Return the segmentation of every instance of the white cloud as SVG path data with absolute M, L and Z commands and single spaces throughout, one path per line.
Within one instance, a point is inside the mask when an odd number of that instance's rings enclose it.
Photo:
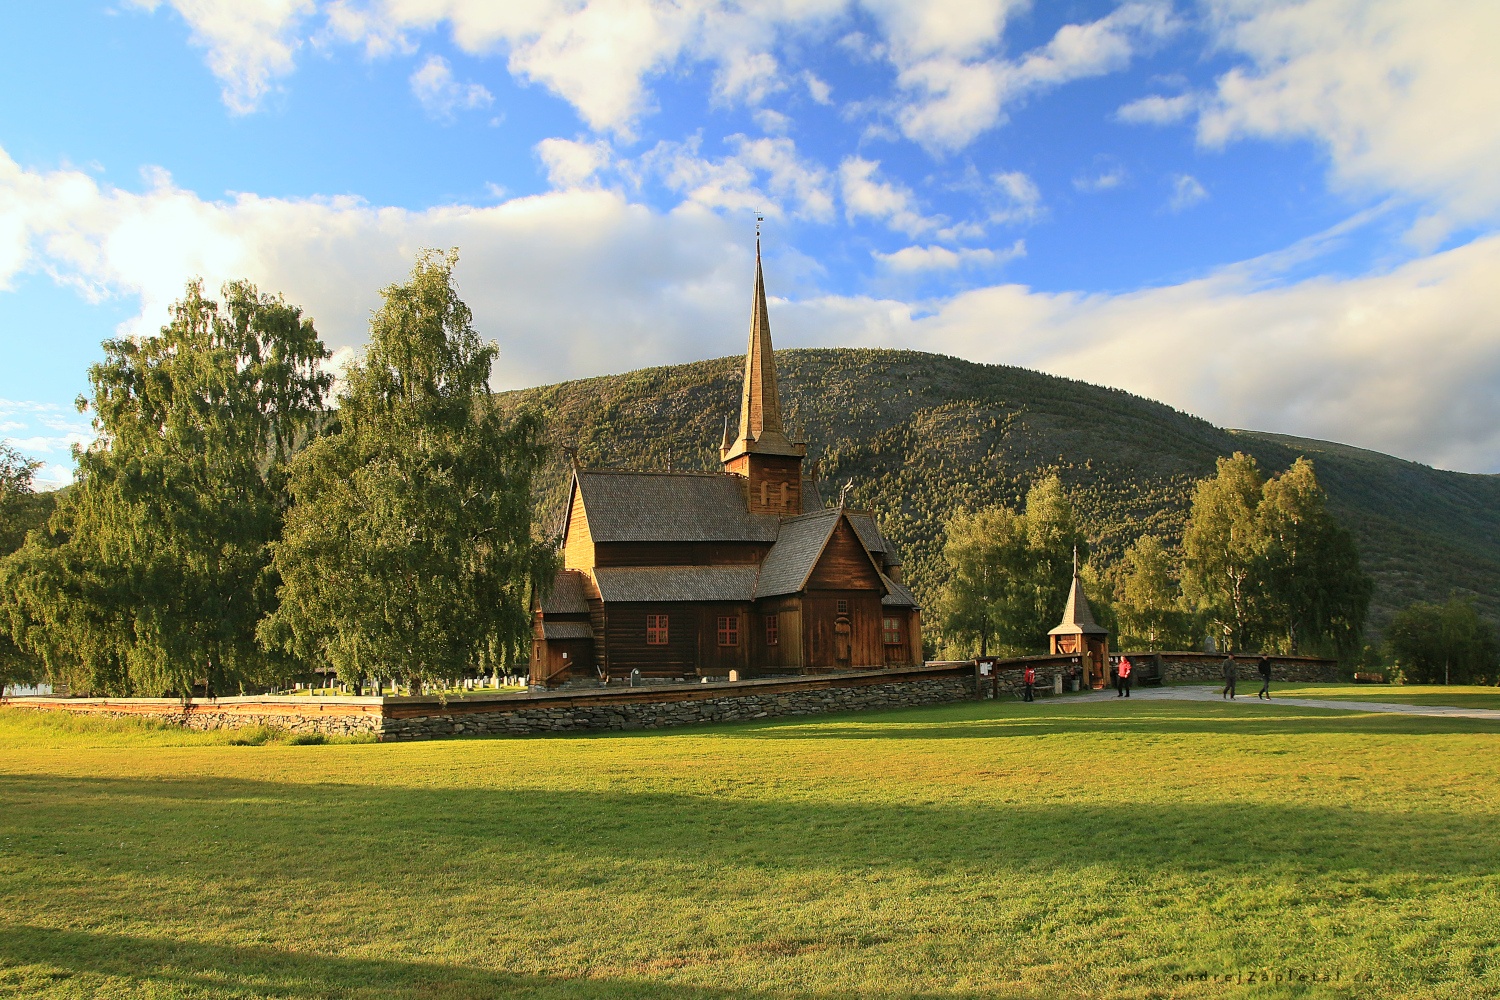
M 86 445 L 95 439 L 89 418 L 71 409 L 49 403 L 0 399 L 0 439 L 13 447 L 25 457 L 44 461 L 44 466 L 35 474 L 34 483 L 38 488 L 47 489 L 57 488 L 72 481 L 71 450 L 74 445 Z
M 1120 295 L 1036 292 L 1019 285 L 997 285 L 962 293 L 920 318 L 907 302 L 833 296 L 788 304 L 775 315 L 779 341 L 916 348 L 992 363 L 1021 365 L 1138 393 L 1223 424 L 1339 441 L 1457 470 L 1500 473 L 1500 325 L 1493 308 L 1494 275 L 1500 272 L 1500 236 L 1493 236 L 1374 275 L 1344 280 L 1316 278 L 1286 286 L 1269 285 L 1257 266 L 1232 267 L 1204 279 Z
M 994 175 L 993 180 L 999 202 L 990 210 L 990 221 L 998 223 L 1022 223 L 1034 221 L 1042 214 L 1041 193 L 1034 181 L 1023 172 L 1005 172 Z
M 803 73 L 803 79 L 809 94 L 815 103 L 822 105 L 828 105 L 832 103 L 832 87 L 811 71 Z
M 462 84 L 455 79 L 447 60 L 435 55 L 429 57 L 420 68 L 413 73 L 409 79 L 412 92 L 430 116 L 442 119 L 451 119 L 456 110 L 466 110 L 489 106 L 493 101 L 493 95 L 480 84 Z
M 1183 120 L 1196 109 L 1196 96 L 1189 94 L 1182 94 L 1171 97 L 1164 97 L 1157 95 L 1150 95 L 1125 104 L 1116 111 L 1117 120 L 1134 124 L 1169 124 Z
M 294 53 L 301 43 L 297 33 L 302 23 L 314 10 L 314 0 L 168 0 L 169 4 L 190 25 L 192 44 L 207 49 L 207 65 L 223 85 L 222 98 L 229 110 L 241 115 L 255 110 L 276 79 L 290 74 L 294 67 Z M 125 0 L 130 5 L 153 13 L 163 0 Z
M 846 215 L 849 221 L 861 218 L 870 218 L 884 223 L 892 229 L 911 236 L 938 228 L 945 220 L 940 217 L 927 217 L 920 213 L 915 196 L 911 190 L 898 182 L 877 179 L 880 163 L 852 155 L 840 164 L 840 184 Z
M 1212 146 L 1247 137 L 1313 139 L 1328 150 L 1334 183 L 1358 195 L 1400 193 L 1426 204 L 1431 214 L 1413 234 L 1420 241 L 1434 243 L 1453 227 L 1500 219 L 1500 117 L 1494 113 L 1495 94 L 1500 94 L 1500 62 L 1494 51 L 1500 35 L 1500 5 L 1488 0 L 1310 0 L 1295 4 L 1254 4 L 1241 0 L 1204 0 L 1220 47 L 1246 56 L 1250 63 L 1219 78 L 1216 93 L 1199 120 L 1199 140 Z
M 42 271 L 97 296 L 131 296 L 142 308 L 125 332 L 151 332 L 190 275 L 201 274 L 209 286 L 243 276 L 304 306 L 331 347 L 360 346 L 380 286 L 402 278 L 421 246 L 462 247 L 459 283 L 481 333 L 501 341 L 498 384 L 521 385 L 732 353 L 740 349 L 752 263 L 743 228 L 691 201 L 665 214 L 628 201 L 619 191 L 582 187 L 483 207 L 445 206 L 419 211 L 372 206 L 353 199 L 201 198 L 160 175 L 139 193 L 107 187 L 80 171 L 26 171 L 0 153 L 0 280 L 24 270 Z M 918 308 L 900 300 L 831 295 L 775 304 L 778 345 L 831 344 L 909 347 L 1040 369 L 1142 393 L 1224 424 L 1339 440 L 1453 468 L 1500 472 L 1500 325 L 1494 311 L 1494 279 L 1500 272 L 1500 236 L 1491 236 L 1369 276 L 1278 284 L 1267 259 L 1180 284 L 1125 294 L 1043 293 L 1017 285 L 992 285 Z M 66 438 L 69 430 L 25 432 L 26 437 Z M 886 204 L 882 218 L 902 209 Z
M 696 137 L 684 143 L 661 142 L 641 159 L 641 169 L 659 177 L 668 189 L 705 208 L 774 215 L 789 214 L 795 217 L 820 222 L 831 221 L 834 215 L 832 180 L 826 169 L 799 156 L 794 141 L 784 137 L 752 138 L 735 134 L 727 139 L 734 152 L 717 160 L 700 157 L 701 141 Z
M 603 141 L 568 140 L 559 138 L 547 138 L 536 144 L 535 151 L 547 173 L 550 184 L 555 188 L 570 188 L 582 186 L 591 180 L 612 162 L 613 154 L 609 144 Z
M 1171 180 L 1173 193 L 1169 203 L 1170 209 L 1174 212 L 1180 212 L 1197 204 L 1207 199 L 1209 195 L 1207 191 L 1197 179 L 1191 175 L 1183 174 L 1175 174 Z
M 793 120 L 787 115 L 769 108 L 757 109 L 753 117 L 759 127 L 766 133 L 776 135 L 785 135 L 792 129 Z
M 1073 186 L 1082 193 L 1100 193 L 1118 188 L 1128 179 L 1128 172 L 1124 165 L 1108 157 L 1096 159 L 1095 170 L 1091 173 L 1074 177 Z
M 936 270 L 954 270 L 967 266 L 992 266 L 1026 255 L 1025 240 L 1017 240 L 1011 247 L 998 252 L 985 248 L 963 248 L 955 250 L 939 246 L 909 246 L 890 254 L 876 252 L 872 255 L 881 265 L 894 272 L 907 273 Z
M 905 136 L 937 151 L 961 149 L 983 132 L 1006 121 L 1005 107 L 1021 98 L 1078 79 L 1106 74 L 1124 68 L 1135 54 L 1178 30 L 1169 5 L 1153 2 L 1124 4 L 1095 22 L 1062 26 L 1048 43 L 1015 60 L 973 58 L 1000 37 L 1009 3 L 974 4 L 970 17 L 942 21 L 944 30 L 913 30 L 910 39 L 899 43 L 900 25 L 892 27 L 892 51 L 900 85 L 910 97 L 896 112 Z

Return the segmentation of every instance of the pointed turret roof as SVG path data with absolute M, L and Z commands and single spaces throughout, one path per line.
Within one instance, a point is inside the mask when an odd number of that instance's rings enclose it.
M 1080 577 L 1075 571 L 1061 623 L 1049 632 L 1050 635 L 1067 634 L 1085 634 L 1108 635 L 1108 630 L 1097 624 L 1083 591 Z
M 751 453 L 803 457 L 806 452 L 805 447 L 792 442 L 785 433 L 780 407 L 759 243 L 757 237 L 755 286 L 743 384 L 738 436 L 721 449 L 721 459 L 726 462 L 745 453 Z

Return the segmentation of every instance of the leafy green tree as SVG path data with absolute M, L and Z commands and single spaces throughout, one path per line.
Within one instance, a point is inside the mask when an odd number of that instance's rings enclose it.
M 1120 648 L 1170 649 L 1194 646 L 1192 615 L 1183 610 L 1181 591 L 1172 554 L 1154 535 L 1144 535 L 1124 552 L 1119 599 L 1116 608 L 1120 624 Z
M 6 557 L 23 543 L 28 531 L 40 525 L 37 515 L 47 509 L 33 502 L 37 499 L 33 486 L 35 473 L 43 463 L 24 457 L 6 442 L 0 441 L 0 589 L 0 593 L 9 593 L 13 588 L 7 586 Z M 42 666 L 40 659 L 15 644 L 8 626 L 12 601 L 0 597 L 0 692 L 10 685 L 33 682 L 39 677 Z
M 1029 651 L 1039 651 L 1045 644 L 1047 634 L 1059 619 L 1071 585 L 1075 559 L 1086 560 L 1089 552 L 1087 541 L 1075 519 L 1072 507 L 1059 477 L 1053 474 L 1035 481 L 1027 491 L 1024 519 L 1027 543 L 1023 597 L 1011 622 L 1011 640 L 1016 647 Z
M 1417 602 L 1395 614 L 1386 631 L 1386 642 L 1389 652 L 1408 680 L 1417 683 L 1500 683 L 1500 649 L 1493 626 L 1479 615 L 1471 598 L 1454 597 L 1444 604 Z
M 1016 603 L 1017 577 L 1025 571 L 1026 534 L 1023 520 L 1008 508 L 994 507 L 976 512 L 958 511 L 945 526 L 944 556 L 951 574 L 939 597 L 939 614 L 946 640 L 970 648 L 976 643 L 981 656 L 990 655 L 991 640 L 1012 633 L 1009 624 Z
M 224 285 L 222 304 L 206 298 L 198 281 L 172 309 L 172 319 L 156 336 L 105 341 L 106 359 L 90 368 L 92 398 L 80 400 L 80 408 L 93 408 L 97 439 L 87 450 L 75 450 L 79 472 L 47 527 L 10 559 L 12 634 L 78 688 L 115 693 L 190 695 L 198 684 L 215 693 L 269 682 L 286 668 L 256 644 L 256 625 L 274 606 L 276 582 L 268 548 L 280 532 L 285 461 L 319 416 L 330 378 L 322 369 L 328 354 L 301 310 L 240 281 Z
M 490 397 L 489 378 L 497 347 L 481 341 L 451 280 L 457 253 L 420 255 L 408 281 L 383 289 L 384 304 L 371 320 L 371 342 L 363 362 L 350 368 L 339 404 L 338 428 L 296 456 L 289 486 L 294 501 L 273 559 L 282 579 L 279 608 L 260 628 L 265 645 L 337 667 L 340 677 L 356 686 L 373 677 L 399 677 L 415 688 L 516 659 L 529 638 L 531 589 L 553 577 L 556 556 L 533 533 L 532 488 L 545 454 L 539 417 L 525 413 L 507 426 Z
M 1037 481 L 1028 492 L 1024 515 L 1003 507 L 990 507 L 975 513 L 959 512 L 946 524 L 944 554 L 950 573 L 939 599 L 939 613 L 945 636 L 969 649 L 976 642 L 981 655 L 989 655 L 991 638 L 1007 652 L 1034 652 L 1044 644 L 1046 633 L 1059 617 L 1070 585 L 1075 548 L 1084 556 L 1087 549 L 1060 481 L 1055 475 Z
M 1264 596 L 1261 605 L 1265 643 L 1281 647 L 1286 652 L 1316 651 L 1347 659 L 1358 654 L 1373 583 L 1363 571 L 1352 535 L 1336 523 L 1326 509 L 1326 498 L 1310 461 L 1301 457 L 1286 472 L 1265 482 L 1257 512 L 1261 561 L 1258 581 Z
M 1182 588 L 1188 600 L 1222 636 L 1225 651 L 1242 651 L 1253 645 L 1258 618 L 1256 579 L 1263 546 L 1256 512 L 1262 495 L 1263 478 L 1255 459 L 1237 451 L 1231 458 L 1218 458 L 1216 476 L 1198 482 L 1183 539 Z

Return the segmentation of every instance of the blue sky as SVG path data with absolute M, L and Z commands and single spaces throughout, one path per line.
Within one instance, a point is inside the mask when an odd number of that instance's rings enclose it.
M 500 388 L 733 353 L 743 348 L 757 213 L 765 215 L 766 266 L 777 345 L 900 346 L 1027 366 L 1142 393 L 1224 424 L 1339 440 L 1462 471 L 1500 472 L 1500 235 L 1500 120 L 1492 106 L 1500 88 L 1500 6 L 1486 0 L 1099 2 L 788 0 L 741 5 L 719 1 L 191 0 L 104 3 L 60 1 L 7 11 L 0 45 L 0 434 L 47 462 L 47 480 L 67 479 L 69 444 L 89 439 L 88 421 L 71 407 L 106 336 L 153 332 L 187 279 L 247 278 L 304 306 L 341 360 L 358 351 L 380 287 L 403 276 L 420 246 L 460 247 L 459 281 L 481 332 L 501 344 Z

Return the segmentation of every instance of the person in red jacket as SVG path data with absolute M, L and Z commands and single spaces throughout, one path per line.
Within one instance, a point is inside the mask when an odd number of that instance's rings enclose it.
M 1117 697 L 1122 696 L 1128 698 L 1130 694 L 1132 665 L 1128 658 L 1122 656 L 1118 666 L 1119 690 Z
M 1035 668 L 1029 665 L 1024 668 L 1023 674 L 1024 684 L 1024 689 L 1023 700 L 1027 702 L 1034 701 Z

